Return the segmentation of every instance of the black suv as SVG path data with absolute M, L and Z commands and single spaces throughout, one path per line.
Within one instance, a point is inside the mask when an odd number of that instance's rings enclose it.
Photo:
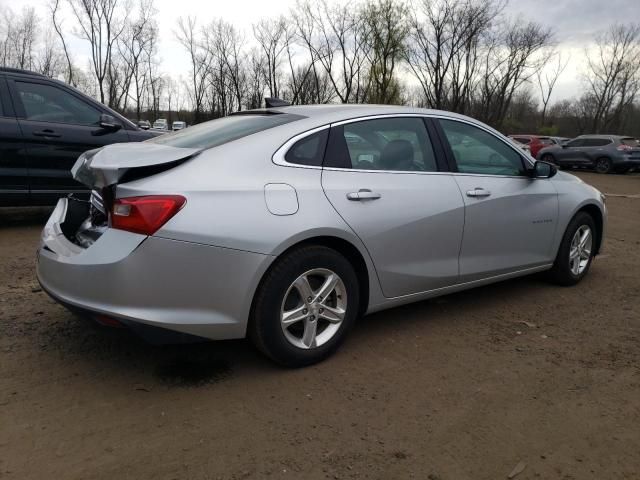
M 57 198 L 70 193 L 85 193 L 86 189 L 71 177 L 70 170 L 81 152 L 113 143 L 141 141 L 157 136 L 157 132 L 144 131 L 114 111 L 62 82 L 28 71 L 0 67 L 0 206 L 47 205 L 55 204 Z

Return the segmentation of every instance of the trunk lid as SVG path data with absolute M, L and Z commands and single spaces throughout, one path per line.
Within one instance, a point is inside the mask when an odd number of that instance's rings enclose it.
M 112 144 L 99 149 L 87 151 L 80 156 L 72 168 L 71 172 L 74 179 L 92 188 L 101 189 L 117 184 L 126 174 L 129 179 L 140 178 L 168 169 L 198 154 L 201 149 L 176 147 L 152 143 L 140 142 L 134 143 Z
M 78 159 L 71 170 L 73 178 L 91 188 L 92 190 L 89 202 L 72 198 L 67 199 L 64 227 L 61 231 L 67 239 L 81 248 L 88 248 L 105 232 L 109 225 L 109 213 L 113 200 L 115 185 L 156 174 L 174 167 L 199 153 L 202 149 L 176 147 L 143 142 L 135 143 L 114 144 L 83 153 Z

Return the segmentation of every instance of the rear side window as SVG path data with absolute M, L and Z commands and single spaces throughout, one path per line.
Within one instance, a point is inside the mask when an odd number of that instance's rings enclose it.
M 640 147 L 640 141 L 634 138 L 624 138 L 620 140 L 621 144 L 633 147 Z
M 480 174 L 518 176 L 525 174 L 522 157 L 516 150 L 495 136 L 473 125 L 451 120 L 439 120 L 455 157 L 459 172 Z
M 363 170 L 399 171 L 410 172 L 415 171 L 432 172 L 437 170 L 434 152 L 423 119 L 415 117 L 398 117 L 369 120 L 354 122 L 332 128 L 327 151 L 325 165 L 329 167 L 348 168 Z
M 293 164 L 311 166 L 322 166 L 323 159 L 328 135 L 328 128 L 303 138 L 294 144 L 288 151 L 285 156 L 285 160 L 289 163 Z
M 514 136 L 510 138 L 512 138 L 518 142 L 522 144 L 527 144 L 531 143 L 531 139 L 527 137 L 520 137 Z
M 582 146 L 589 147 L 595 147 L 604 146 L 612 143 L 613 142 L 609 139 L 591 138 L 586 138 L 583 142 Z
M 272 114 L 268 115 L 254 114 L 244 114 L 240 115 L 233 115 L 199 124 L 176 132 L 162 135 L 146 141 L 148 142 L 183 148 L 198 148 L 202 149 L 215 147 L 259 132 L 295 121 L 305 117 L 293 114 Z

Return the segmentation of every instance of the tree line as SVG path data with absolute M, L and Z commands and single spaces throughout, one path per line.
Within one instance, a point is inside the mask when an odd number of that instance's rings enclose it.
M 26 7 L 19 11 L 6 8 L 0 12 L 0 55 L 2 65 L 32 70 L 63 80 L 131 118 L 153 118 L 174 114 L 192 123 L 227 115 L 234 111 L 261 107 L 265 96 L 282 98 L 293 104 L 330 103 L 365 103 L 402 104 L 446 110 L 469 115 L 509 133 L 523 131 L 570 136 L 581 133 L 623 132 L 640 136 L 640 24 L 616 24 L 594 33 L 594 43 L 584 50 L 583 72 L 577 72 L 583 89 L 574 98 L 551 102 L 559 77 L 566 73 L 567 61 L 555 39 L 557 32 L 532 19 L 509 17 L 504 0 L 365 0 L 358 1 L 300 0 L 285 15 L 261 20 L 245 30 L 219 17 L 207 21 L 193 17 L 179 17 L 170 35 L 180 44 L 188 60 L 188 71 L 167 73 L 159 51 L 159 31 L 154 0 L 50 0 L 47 11 Z M 68 47 L 72 40 L 83 40 L 89 60 L 83 64 Z

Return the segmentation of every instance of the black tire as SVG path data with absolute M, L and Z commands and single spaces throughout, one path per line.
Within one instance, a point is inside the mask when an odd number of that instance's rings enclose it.
M 262 281 L 255 297 L 248 329 L 248 336 L 258 349 L 278 364 L 288 367 L 302 367 L 322 361 L 336 351 L 355 322 L 359 309 L 360 292 L 358 279 L 353 267 L 347 259 L 334 250 L 323 246 L 306 246 L 295 250 L 278 259 Z M 281 326 L 281 310 L 286 293 L 295 280 L 304 273 L 317 268 L 328 269 L 337 274 L 344 284 L 347 299 L 346 312 L 338 329 L 326 343 L 316 347 L 305 349 L 293 345 L 286 337 Z
M 553 282 L 560 285 L 567 286 L 574 285 L 581 281 L 588 272 L 592 263 L 596 246 L 596 239 L 598 235 L 595 222 L 591 216 L 585 212 L 580 212 L 574 216 L 569 224 L 562 239 L 553 267 L 549 272 L 549 279 Z M 586 225 L 591 229 L 592 235 L 592 246 L 588 262 L 582 272 L 576 275 L 571 271 L 569 258 L 572 240 L 577 230 Z
M 613 166 L 611 159 L 605 157 L 601 157 L 596 160 L 594 166 L 596 172 L 602 174 L 607 174 L 612 172 Z

